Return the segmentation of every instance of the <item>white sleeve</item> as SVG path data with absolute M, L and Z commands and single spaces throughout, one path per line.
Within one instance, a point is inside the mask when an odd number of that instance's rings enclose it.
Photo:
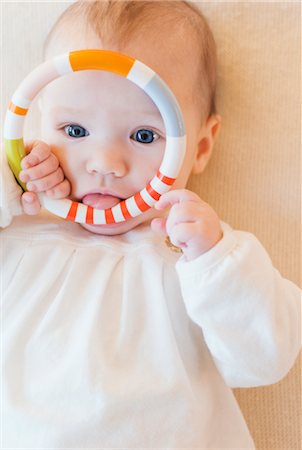
M 187 262 L 182 256 L 176 266 L 187 311 L 192 320 L 202 328 L 204 337 L 216 365 L 228 385 L 232 387 L 248 387 L 275 383 L 285 376 L 295 361 L 301 346 L 300 319 L 301 291 L 294 283 L 282 277 L 274 267 L 267 253 L 255 236 L 247 232 L 235 231 L 223 223 L 224 236 L 220 242 L 209 251 L 194 260 Z
M 1 171 L 0 172 L 0 227 L 4 227 L 8 226 L 11 222 L 13 217 L 19 215 L 23 213 L 21 202 L 22 189 L 21 188 L 16 181 L 8 165 L 5 154 L 1 150 L 0 167 Z

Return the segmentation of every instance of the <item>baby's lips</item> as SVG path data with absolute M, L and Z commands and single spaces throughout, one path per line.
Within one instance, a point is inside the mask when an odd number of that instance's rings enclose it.
M 121 199 L 117 197 L 109 195 L 105 195 L 97 193 L 93 193 L 95 194 L 88 194 L 82 198 L 82 203 L 88 206 L 90 206 L 97 209 L 104 209 L 111 208 L 117 204 L 121 201 Z

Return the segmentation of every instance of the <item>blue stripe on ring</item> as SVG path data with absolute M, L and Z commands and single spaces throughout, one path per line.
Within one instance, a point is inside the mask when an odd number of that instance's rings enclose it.
M 173 137 L 181 137 L 186 134 L 185 129 L 180 110 L 180 108 L 175 98 L 167 84 L 162 81 L 156 73 L 155 75 L 143 89 L 151 98 L 157 106 L 162 116 L 166 129 L 166 135 Z

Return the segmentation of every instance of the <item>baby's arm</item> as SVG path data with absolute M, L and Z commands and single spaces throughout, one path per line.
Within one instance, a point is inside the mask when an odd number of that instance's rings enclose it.
M 45 191 L 47 195 L 53 198 L 63 198 L 68 196 L 70 192 L 70 185 L 63 172 L 60 166 L 57 158 L 51 151 L 51 147 L 42 141 L 36 140 L 34 141 L 28 142 L 25 148 L 27 155 L 22 159 L 21 164 L 22 170 L 19 175 L 22 182 L 26 183 L 28 191 L 22 194 L 21 201 L 24 212 L 30 215 L 38 214 L 40 210 L 40 204 L 37 193 Z
M 250 233 L 233 230 L 226 225 L 222 225 L 217 215 L 211 206 L 201 200 L 197 194 L 184 189 L 171 191 L 163 195 L 155 207 L 159 210 L 171 206 L 167 219 L 153 219 L 152 229 L 168 234 L 172 243 L 182 248 L 184 255 L 176 264 L 182 292 L 187 311 L 192 320 L 201 327 L 205 340 L 215 362 L 226 382 L 233 387 L 244 387 L 270 384 L 278 381 L 286 374 L 293 364 L 301 346 L 300 327 L 301 294 L 299 288 L 283 277 L 273 266 L 268 254 L 258 240 Z
M 301 346 L 301 324 L 300 320 L 301 310 L 301 291 L 295 284 L 284 278 L 274 267 L 266 251 L 256 237 L 247 232 L 233 230 L 224 224 L 224 236 L 210 251 L 189 262 L 181 258 L 176 265 L 186 309 L 191 319 L 200 326 L 206 343 L 216 365 L 228 385 L 232 387 L 248 387 L 275 383 L 285 376 L 294 363 Z

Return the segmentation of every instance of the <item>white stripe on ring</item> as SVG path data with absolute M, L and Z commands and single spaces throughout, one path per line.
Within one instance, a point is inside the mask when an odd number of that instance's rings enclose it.
M 81 223 L 85 223 L 86 222 L 87 206 L 81 203 L 79 203 L 77 209 L 75 220 L 75 222 Z
M 135 217 L 141 214 L 141 210 L 138 207 L 134 199 L 134 195 L 126 200 L 126 205 L 129 212 L 132 217 Z
M 140 191 L 140 193 L 144 201 L 151 207 L 158 201 L 156 200 L 150 195 L 146 189 L 145 187 L 144 189 Z
M 7 110 L 4 126 L 4 138 L 7 139 L 11 140 L 20 139 L 23 137 L 23 130 L 25 118 L 27 116 L 23 115 L 20 115 L 16 114 L 9 110 Z
M 118 204 L 113 207 L 112 208 L 112 212 L 115 222 L 121 222 L 125 220 L 123 215 L 122 212 L 121 207 L 119 202 Z
M 73 72 L 72 67 L 70 63 L 69 57 L 69 53 L 66 53 L 57 57 L 53 60 L 54 64 L 54 65 L 59 76 L 62 76 Z
M 151 186 L 157 193 L 162 194 L 166 192 L 172 187 L 164 183 L 156 176 L 151 180 L 150 184 Z
M 141 88 L 144 89 L 145 86 L 149 83 L 152 78 L 156 75 L 154 71 L 139 61 L 136 60 L 133 65 L 126 78 L 133 82 Z
M 93 221 L 95 225 L 101 225 L 106 223 L 105 216 L 105 212 L 104 210 L 100 210 L 93 208 Z
M 30 105 L 31 101 L 28 99 L 22 96 L 21 91 L 20 93 L 19 88 L 13 95 L 11 100 L 13 104 L 19 107 L 24 109 L 28 109 Z
M 160 172 L 167 177 L 172 178 L 176 178 L 182 165 L 185 154 L 186 135 L 180 137 L 176 137 L 166 136 L 166 148 L 164 156 L 161 165 L 159 169 Z M 175 154 L 179 154 L 180 153 L 183 155 L 179 158 L 175 158 Z
M 68 199 L 53 199 L 48 197 L 43 193 L 38 194 L 38 195 L 40 202 L 48 211 L 52 212 L 58 216 L 64 218 L 64 219 L 67 217 L 72 201 Z

